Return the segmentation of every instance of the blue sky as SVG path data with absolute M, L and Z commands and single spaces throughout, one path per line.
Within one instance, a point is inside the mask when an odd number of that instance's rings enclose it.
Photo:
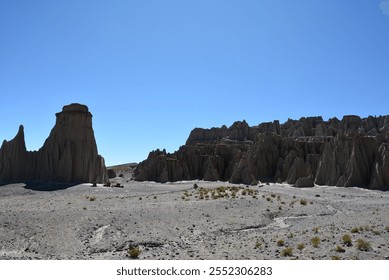
M 0 139 L 13 139 L 21 123 L 25 126 L 27 149 L 34 150 L 41 148 L 55 122 L 55 113 L 61 111 L 63 105 L 75 102 L 87 104 L 94 116 L 93 121 L 99 152 L 105 157 L 107 165 L 141 161 L 154 149 L 159 148 L 174 152 L 185 142 L 191 130 L 196 127 L 230 126 L 234 121 L 244 119 L 251 125 L 277 119 L 283 122 L 290 118 L 321 115 L 326 119 L 351 114 L 363 116 L 388 114 L 389 94 L 389 1 L 363 0 L 295 0 L 235 0 L 179 1 L 121 0 L 109 1 L 87 0 L 45 1 L 1 0 L 0 5 Z

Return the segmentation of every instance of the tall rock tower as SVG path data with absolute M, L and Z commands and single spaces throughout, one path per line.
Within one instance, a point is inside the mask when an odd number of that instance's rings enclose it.
M 97 153 L 97 147 L 92 126 L 92 115 L 89 111 L 87 106 L 79 104 L 72 104 L 64 106 L 62 112 L 56 114 L 56 123 L 49 136 L 40 150 L 36 152 L 30 152 L 26 151 L 23 129 L 22 125 L 17 135 L 13 140 L 4 142 L 0 150 L 0 182 L 6 182 L 37 181 L 46 181 L 72 183 L 91 182 L 104 183 L 108 181 L 107 171 L 105 166 L 104 159 Z

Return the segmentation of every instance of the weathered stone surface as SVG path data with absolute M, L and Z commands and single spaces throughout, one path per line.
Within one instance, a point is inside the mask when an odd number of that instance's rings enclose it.
M 308 177 L 299 177 L 293 186 L 298 187 L 304 188 L 309 187 L 313 187 L 314 185 L 314 184 L 313 180 L 311 176 L 306 176 Z
M 108 178 L 111 179 L 115 178 L 117 177 L 116 173 L 113 169 L 109 169 L 107 170 Z M 121 173 L 120 175 L 122 175 Z
M 277 121 L 264 123 L 251 127 L 245 122 L 236 122 L 230 127 L 203 129 L 197 128 L 192 131 L 185 145 L 173 154 L 168 154 L 164 151 L 155 151 L 150 153 L 148 159 L 139 164 L 135 172 L 135 180 L 172 181 L 195 179 L 209 180 L 213 181 L 218 180 L 249 184 L 257 179 L 263 182 L 285 182 L 299 186 L 327 185 L 340 186 L 357 186 L 375 189 L 382 189 L 389 190 L 389 116 L 361 118 L 357 116 L 346 116 L 341 120 L 334 118 L 325 121 L 320 117 L 301 118 L 300 120 L 289 120 L 282 125 Z
M 108 181 L 108 175 L 103 158 L 98 154 L 92 126 L 92 115 L 88 110 L 87 106 L 78 104 L 73 104 L 63 107 L 62 112 L 56 114 L 56 123 L 49 136 L 42 147 L 39 151 L 30 152 L 26 150 L 24 137 L 23 126 L 20 126 L 19 131 L 15 138 L 9 142 L 5 141 L 0 149 L 0 182 L 46 181 L 71 183 L 80 182 L 93 182 L 104 183 Z

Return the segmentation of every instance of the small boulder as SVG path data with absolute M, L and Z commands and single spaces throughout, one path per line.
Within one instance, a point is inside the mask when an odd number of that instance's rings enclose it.
M 309 187 L 314 187 L 314 183 L 312 177 L 310 176 L 306 176 L 308 177 L 302 177 L 298 178 L 298 179 L 294 185 L 294 187 L 298 187 L 302 188 Z
M 111 179 L 116 178 L 116 174 L 114 170 L 113 169 L 109 169 L 107 170 L 108 172 L 108 178 Z

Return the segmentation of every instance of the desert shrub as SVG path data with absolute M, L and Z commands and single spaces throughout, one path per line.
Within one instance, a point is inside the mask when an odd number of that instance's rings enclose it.
M 381 232 L 377 230 L 372 230 L 372 233 L 375 235 L 381 235 Z
M 297 245 L 297 249 L 301 251 L 305 248 L 305 245 L 302 243 Z
M 281 239 L 282 240 L 278 240 L 277 242 L 277 246 L 281 246 L 280 247 L 285 245 L 285 241 Z
M 128 250 L 128 255 L 131 256 L 129 257 L 134 259 L 138 258 L 141 253 L 141 251 L 139 247 L 130 247 Z
M 293 256 L 293 249 L 290 247 L 285 248 L 281 253 L 281 256 L 285 257 L 289 257 Z
M 348 247 L 352 246 L 352 240 L 350 236 L 351 235 L 346 234 L 342 236 L 342 240 L 343 244 L 347 245 Z
M 339 253 L 344 253 L 345 251 L 345 249 L 341 246 L 337 245 L 335 251 Z
M 371 246 L 370 243 L 361 239 L 358 239 L 356 242 L 356 246 L 358 250 L 363 251 L 367 251 L 371 250 Z
M 271 194 L 271 197 L 274 198 L 277 196 L 275 194 Z
M 389 226 L 386 226 L 385 229 L 388 233 L 389 231 Z
M 255 245 L 256 250 L 257 249 L 259 249 L 263 246 L 262 245 L 261 243 L 257 241 Z
M 90 202 L 91 201 L 95 201 L 96 199 L 96 197 L 92 196 L 94 197 L 89 197 Z
M 333 256 L 332 255 L 331 260 L 340 260 L 342 259 L 338 256 Z
M 265 199 L 269 202 L 272 201 L 270 197 L 268 197 Z
M 316 234 L 319 232 L 319 227 L 316 227 L 311 230 Z
M 316 237 L 311 238 L 310 242 L 313 247 L 317 248 L 319 245 L 321 241 L 321 240 L 318 236 L 314 236 Z
M 307 205 L 307 200 L 303 199 L 301 199 L 300 202 L 300 204 L 304 206 Z
M 351 229 L 351 233 L 359 233 L 360 229 L 356 227 L 355 227 Z

